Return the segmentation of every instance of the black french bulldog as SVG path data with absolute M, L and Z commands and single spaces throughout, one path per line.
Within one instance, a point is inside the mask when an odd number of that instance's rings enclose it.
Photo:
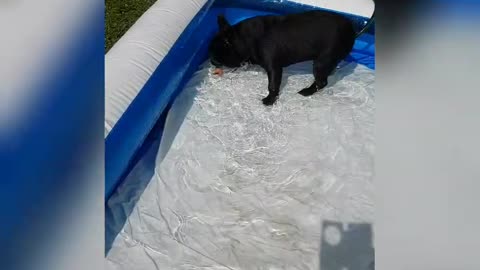
M 325 11 L 310 11 L 302 13 L 282 16 L 269 15 L 250 18 L 232 26 L 227 21 L 223 15 L 218 16 L 219 31 L 210 43 L 209 52 L 212 64 L 218 67 L 224 66 L 229 67 L 238 67 L 247 62 L 259 65 L 267 71 L 269 95 L 262 100 L 265 105 L 272 105 L 277 99 L 282 78 L 282 68 L 292 64 L 309 60 L 313 60 L 313 72 L 315 79 L 314 83 L 309 87 L 298 92 L 302 95 L 308 96 L 313 94 L 326 86 L 328 77 L 336 67 L 339 62 L 349 55 L 352 49 L 357 35 L 350 20 L 337 13 Z

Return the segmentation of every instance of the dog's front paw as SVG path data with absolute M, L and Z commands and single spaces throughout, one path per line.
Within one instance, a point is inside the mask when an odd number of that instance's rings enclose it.
M 268 95 L 268 96 L 262 99 L 263 104 L 267 106 L 270 106 L 274 104 L 276 100 L 277 97 L 272 95 Z

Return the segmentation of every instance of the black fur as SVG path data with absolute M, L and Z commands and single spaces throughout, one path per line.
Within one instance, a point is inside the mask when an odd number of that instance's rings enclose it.
M 310 86 L 298 92 L 305 96 L 310 96 L 327 85 L 327 78 L 341 61 L 351 52 L 356 36 L 352 22 L 341 15 L 332 12 L 322 11 L 310 11 L 302 13 L 283 16 L 259 16 L 245 20 L 235 25 L 231 26 L 222 15 L 218 17 L 219 31 L 213 39 L 210 45 L 209 50 L 212 63 L 217 66 L 238 67 L 246 62 L 259 65 L 267 71 L 269 95 L 262 100 L 265 105 L 272 105 L 276 100 L 279 94 L 283 68 L 292 64 L 309 60 L 313 60 L 313 73 L 316 81 Z

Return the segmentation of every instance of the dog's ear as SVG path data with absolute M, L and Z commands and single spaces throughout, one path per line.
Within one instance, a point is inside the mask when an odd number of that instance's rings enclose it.
M 220 30 L 222 30 L 222 31 L 227 29 L 231 26 L 230 25 L 226 19 L 223 15 L 218 15 L 217 20 L 218 25 Z

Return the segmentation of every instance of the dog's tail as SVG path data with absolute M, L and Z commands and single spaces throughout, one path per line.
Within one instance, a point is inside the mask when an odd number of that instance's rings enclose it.
M 374 21 L 375 17 L 375 9 L 372 15 L 363 28 L 356 34 L 355 39 L 356 39 L 368 30 L 369 30 L 369 29 L 372 25 Z

